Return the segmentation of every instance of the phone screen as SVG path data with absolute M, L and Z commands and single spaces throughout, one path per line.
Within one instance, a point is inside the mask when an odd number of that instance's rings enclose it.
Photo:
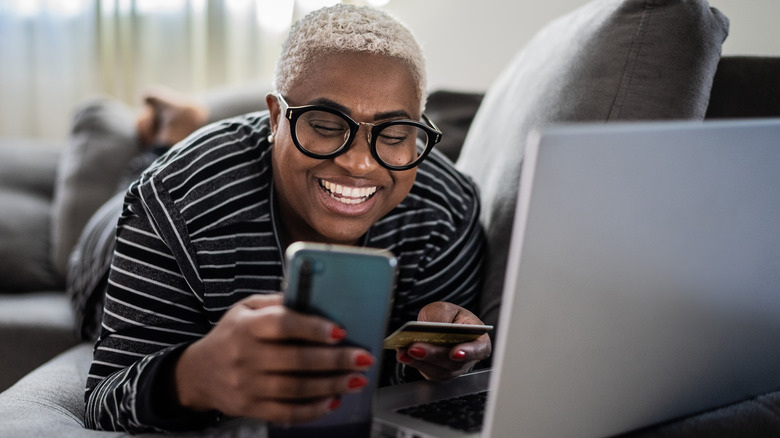
M 370 433 L 373 397 L 379 378 L 379 366 L 396 277 L 397 261 L 389 251 L 364 248 L 299 242 L 290 246 L 286 254 L 286 268 L 287 272 L 284 299 L 285 305 L 298 311 L 325 317 L 340 325 L 346 330 L 347 336 L 341 344 L 358 346 L 367 349 L 377 358 L 377 363 L 366 373 L 369 383 L 360 393 L 343 395 L 340 408 L 321 419 L 286 429 L 285 433 L 276 430 L 274 436 L 295 436 L 294 431 L 317 427 L 316 436 L 328 436 L 328 429 L 332 430 L 334 436 L 356 436 Z

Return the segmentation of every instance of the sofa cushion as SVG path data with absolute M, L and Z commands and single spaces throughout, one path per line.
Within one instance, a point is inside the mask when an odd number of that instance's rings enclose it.
M 700 119 L 704 117 L 714 74 L 728 27 L 727 19 L 703 0 L 595 0 L 550 23 L 541 30 L 514 59 L 488 91 L 470 129 L 458 162 L 458 167 L 474 178 L 480 187 L 483 203 L 482 220 L 486 230 L 488 249 L 482 315 L 487 322 L 496 323 L 500 299 L 525 141 L 530 131 L 556 122 L 673 119 Z
M 49 255 L 49 227 L 54 175 L 59 155 L 60 145 L 51 142 L 27 140 L 3 139 L 0 143 L 0 240 L 0 293 L 23 292 L 60 288 L 62 281 L 54 272 Z
M 78 342 L 74 334 L 73 315 L 66 296 L 60 291 L 42 291 L 19 294 L 0 294 L 0 367 L 0 391 L 5 389 L 17 380 L 41 364 Z
M 56 272 L 64 278 L 69 256 L 79 237 L 84 226 L 95 211 L 117 191 L 117 185 L 127 164 L 140 150 L 135 131 L 135 115 L 132 109 L 120 102 L 106 98 L 94 98 L 85 102 L 75 113 L 70 140 L 61 158 L 57 171 L 51 227 L 52 248 L 51 255 Z

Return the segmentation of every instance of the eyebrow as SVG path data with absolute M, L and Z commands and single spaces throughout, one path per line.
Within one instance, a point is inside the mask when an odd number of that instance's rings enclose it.
M 330 99 L 326 98 L 318 98 L 309 102 L 308 105 L 319 105 L 328 107 L 342 112 L 352 117 L 352 112 L 349 108 Z M 381 120 L 399 119 L 402 118 L 411 119 L 412 117 L 409 113 L 403 110 L 396 110 L 394 111 L 380 112 L 374 114 L 374 121 Z

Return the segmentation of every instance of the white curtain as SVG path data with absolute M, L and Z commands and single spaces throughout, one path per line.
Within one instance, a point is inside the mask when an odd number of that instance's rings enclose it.
M 97 94 L 107 95 L 136 106 L 145 87 L 155 84 L 163 84 L 184 92 L 196 93 L 217 87 L 234 85 L 250 81 L 263 81 L 270 85 L 273 70 L 281 43 L 294 19 L 310 10 L 336 2 L 330 0 L 0 0 L 0 136 L 66 139 L 73 108 L 86 97 Z

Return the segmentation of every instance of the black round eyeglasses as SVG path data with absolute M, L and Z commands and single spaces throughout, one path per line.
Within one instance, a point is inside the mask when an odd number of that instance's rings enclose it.
M 358 132 L 361 125 L 365 125 L 370 128 L 367 137 L 371 154 L 378 163 L 387 169 L 399 171 L 410 169 L 420 164 L 430 152 L 434 145 L 440 141 L 442 134 L 429 118 L 424 113 L 422 117 L 426 124 L 406 119 L 394 120 L 378 123 L 357 122 L 339 110 L 325 106 L 313 105 L 290 107 L 280 94 L 275 94 L 284 114 L 289 121 L 293 143 L 301 152 L 310 157 L 320 159 L 330 159 L 343 153 L 349 148 Z

